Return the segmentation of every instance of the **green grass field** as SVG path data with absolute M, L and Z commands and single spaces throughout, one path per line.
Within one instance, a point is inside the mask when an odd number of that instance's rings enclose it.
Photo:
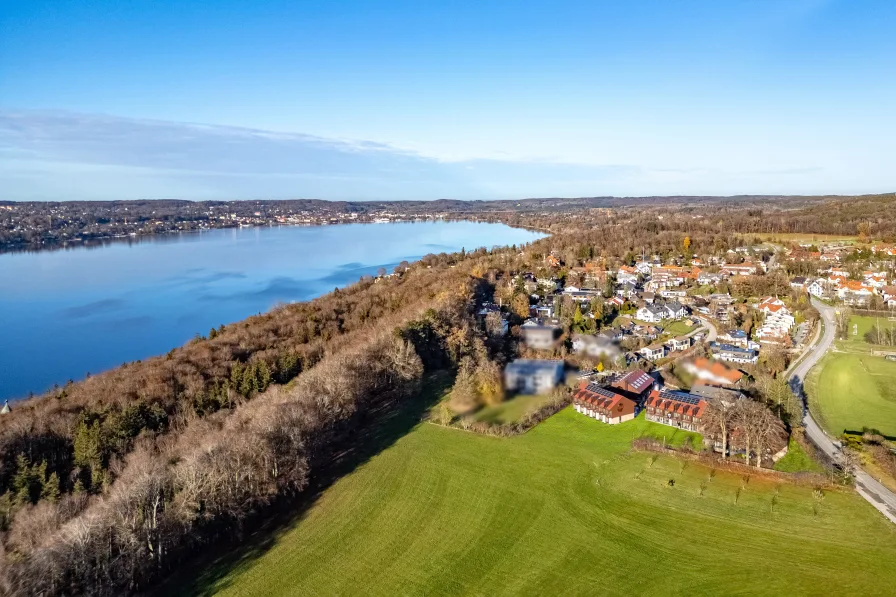
M 838 435 L 845 430 L 860 430 L 864 427 L 875 428 L 887 435 L 896 436 L 896 362 L 887 361 L 881 356 L 871 356 L 871 349 L 896 350 L 889 347 L 877 347 L 865 341 L 864 335 L 873 325 L 896 326 L 896 322 L 891 322 L 884 318 L 853 316 L 850 321 L 849 336 L 844 340 L 836 340 L 834 348 L 811 372 L 806 381 L 806 389 L 810 399 L 810 407 L 821 423 L 831 434 Z
M 663 437 L 672 444 L 691 439 L 689 435 L 639 419 L 612 427 L 579 415 L 568 408 L 522 436 L 498 439 L 422 423 L 325 490 L 303 514 L 268 543 L 252 537 L 239 553 L 225 558 L 177 588 L 189 594 L 258 595 L 558 595 L 735 594 L 810 595 L 860 592 L 865 595 L 891 595 L 896 584 L 896 529 L 853 492 L 826 492 L 823 498 L 814 497 L 812 489 L 720 472 L 670 457 L 629 451 L 632 438 L 643 434 Z
M 850 321 L 849 337 L 845 340 L 840 340 L 837 345 L 839 349 L 854 352 L 870 353 L 871 349 L 878 348 L 886 350 L 896 351 L 896 349 L 889 347 L 879 347 L 865 341 L 865 334 L 875 325 L 885 328 L 896 329 L 896 321 L 890 321 L 888 317 L 851 316 Z
M 838 435 L 845 430 L 860 430 L 864 427 L 875 428 L 887 435 L 896 436 L 896 363 L 887 361 L 883 357 L 857 353 L 835 352 L 827 355 L 811 373 L 807 382 L 807 390 L 814 413 L 818 414 L 821 422 L 829 432 Z
M 537 410 L 552 400 L 551 394 L 537 395 L 525 395 L 522 394 L 511 397 L 498 405 L 482 408 L 474 414 L 477 420 L 492 423 L 509 423 L 519 421 L 527 414 Z
M 774 469 L 778 471 L 791 473 L 808 472 L 823 473 L 823 467 L 814 461 L 803 449 L 799 443 L 791 439 L 788 446 L 788 453 L 776 463 Z

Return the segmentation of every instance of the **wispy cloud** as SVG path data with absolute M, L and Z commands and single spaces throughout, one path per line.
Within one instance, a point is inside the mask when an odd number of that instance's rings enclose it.
M 317 198 L 337 200 L 464 198 L 468 199 L 517 198 L 522 197 L 675 194 L 732 194 L 758 192 L 829 192 L 846 189 L 835 173 L 812 164 L 782 164 L 779 170 L 739 169 L 736 164 L 729 169 L 643 167 L 636 164 L 577 164 L 548 159 L 527 161 L 494 159 L 444 161 L 377 142 L 346 140 L 223 126 L 134 119 L 63 112 L 0 110 L 0 199 L 25 200 L 110 199 L 174 197 L 188 199 Z M 852 185 L 850 192 L 862 192 Z
M 514 180 L 539 178 L 559 187 L 589 183 L 632 171 L 632 166 L 582 166 L 554 163 L 524 163 L 495 160 L 479 160 L 449 163 L 375 142 L 328 139 L 313 136 L 230 127 L 42 111 L 0 111 L 0 178 L 2 199 L 27 199 L 177 197 L 189 198 L 316 197 L 332 199 L 428 199 L 442 197 L 487 198 L 531 192 L 531 186 L 510 189 Z

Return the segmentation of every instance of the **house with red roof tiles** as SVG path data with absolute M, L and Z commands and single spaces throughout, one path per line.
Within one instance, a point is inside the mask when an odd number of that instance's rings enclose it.
M 642 370 L 636 369 L 627 373 L 615 381 L 611 384 L 612 388 L 617 392 L 641 404 L 654 383 L 654 378 Z
M 703 428 L 702 420 L 709 403 L 704 399 L 686 392 L 653 389 L 645 402 L 645 418 L 650 421 L 689 431 L 701 432 Z
M 617 424 L 636 418 L 638 406 L 636 402 L 617 393 L 610 389 L 602 387 L 595 383 L 582 382 L 578 390 L 573 396 L 574 407 L 577 412 L 596 419 L 608 424 Z
M 711 385 L 726 386 L 735 386 L 740 382 L 744 375 L 741 371 L 729 367 L 720 361 L 710 360 L 704 357 L 700 357 L 694 360 L 684 363 L 683 367 L 689 373 L 693 375 L 700 381 Z

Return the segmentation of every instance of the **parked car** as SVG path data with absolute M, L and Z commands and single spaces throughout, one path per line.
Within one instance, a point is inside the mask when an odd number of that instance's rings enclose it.
M 892 361 L 896 361 L 896 355 L 892 355 L 892 354 L 890 355 L 886 355 L 886 360 Z

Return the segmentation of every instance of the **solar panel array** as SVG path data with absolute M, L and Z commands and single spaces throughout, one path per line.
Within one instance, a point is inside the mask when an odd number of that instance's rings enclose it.
M 664 399 L 677 401 L 693 405 L 698 405 L 703 399 L 698 396 L 683 392 L 669 391 L 664 390 L 660 392 L 660 397 Z
M 613 398 L 617 395 L 615 393 L 595 383 L 591 383 L 586 386 L 586 390 L 595 394 L 602 396 L 606 398 Z

